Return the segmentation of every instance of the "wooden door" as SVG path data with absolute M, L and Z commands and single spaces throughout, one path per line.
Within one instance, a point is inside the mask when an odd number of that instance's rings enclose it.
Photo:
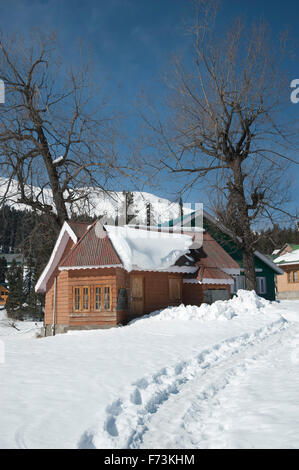
M 180 278 L 173 278 L 169 277 L 169 299 L 170 303 L 177 303 L 181 302 L 182 298 L 182 294 L 181 283 L 182 282 Z
M 138 275 L 131 275 L 131 312 L 134 316 L 141 315 L 144 313 L 144 279 L 142 276 Z

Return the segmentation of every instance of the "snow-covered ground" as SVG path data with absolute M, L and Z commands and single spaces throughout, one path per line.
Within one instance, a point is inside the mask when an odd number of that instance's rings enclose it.
M 39 335 L 41 330 L 42 324 L 41 322 L 21 321 L 17 321 L 7 318 L 6 311 L 2 309 L 0 311 L 0 339 L 5 340 L 9 336 L 16 336 L 25 338 L 35 338 Z
M 5 318 L 0 319 L 0 333 L 6 359 L 0 365 L 0 448 L 203 448 L 207 447 L 238 448 L 268 447 L 273 448 L 299 448 L 299 301 L 266 302 L 252 293 L 239 292 L 238 298 L 228 301 L 219 301 L 210 306 L 169 308 L 117 329 L 77 332 L 45 338 L 35 338 L 36 331 L 11 334 Z

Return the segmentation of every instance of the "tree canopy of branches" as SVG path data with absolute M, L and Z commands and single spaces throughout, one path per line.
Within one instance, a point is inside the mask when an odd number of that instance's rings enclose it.
M 242 249 L 247 289 L 255 289 L 254 245 L 256 240 L 252 232 L 252 225 L 266 216 L 271 218 L 276 208 L 282 208 L 285 201 L 286 170 L 289 165 L 298 163 L 291 152 L 294 147 L 294 137 L 281 108 L 283 101 L 285 105 L 289 103 L 289 83 L 283 80 L 281 72 L 281 62 L 284 51 L 284 40 L 279 41 L 279 47 L 275 49 L 269 42 L 268 30 L 264 23 L 259 23 L 246 28 L 239 19 L 223 31 L 223 24 L 218 28 L 217 18 L 218 10 L 216 3 L 212 1 L 196 1 L 196 13 L 194 23 L 188 30 L 192 38 L 192 57 L 190 61 L 176 57 L 169 80 L 168 111 L 166 118 L 160 120 L 158 111 L 149 107 L 143 113 L 150 130 L 150 138 L 155 140 L 158 158 L 154 165 L 156 169 L 168 171 L 177 178 L 184 176 L 184 189 L 197 187 L 203 183 L 207 184 L 210 199 L 214 204 L 216 214 L 232 232 L 235 240 Z
M 29 37 L 8 37 L 0 34 L 0 78 L 4 81 L 6 101 L 0 108 L 0 175 L 8 177 L 8 183 L 0 204 L 4 204 L 17 180 L 18 201 L 43 214 L 49 215 L 59 228 L 69 216 L 68 209 L 81 200 L 81 204 L 88 196 L 87 186 L 96 186 L 105 189 L 110 179 L 126 173 L 128 168 L 124 163 L 120 163 L 118 141 L 119 134 L 118 119 L 101 95 L 101 87 L 95 86 L 89 61 L 81 58 L 79 52 L 75 66 L 68 65 L 66 60 L 62 61 L 59 54 L 58 42 L 54 34 L 36 32 Z

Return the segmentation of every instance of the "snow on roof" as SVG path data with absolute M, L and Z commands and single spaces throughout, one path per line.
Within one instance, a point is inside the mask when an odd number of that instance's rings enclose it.
M 297 250 L 293 250 L 292 252 L 286 253 L 274 259 L 274 263 L 282 265 L 294 264 L 298 264 L 299 262 L 299 249 L 295 249 Z
M 62 227 L 59 235 L 53 250 L 50 258 L 47 264 L 37 282 L 35 288 L 35 292 L 41 293 L 46 291 L 46 284 L 49 279 L 57 266 L 63 255 L 64 251 L 69 239 L 72 239 L 75 244 L 78 239 L 76 235 L 70 225 L 66 220 Z
M 191 236 L 179 234 L 135 229 L 128 226 L 120 227 L 105 225 L 105 229 L 116 251 L 120 257 L 126 270 L 130 271 L 137 268 L 147 270 L 165 269 L 174 265 L 179 258 L 188 252 L 193 242 Z

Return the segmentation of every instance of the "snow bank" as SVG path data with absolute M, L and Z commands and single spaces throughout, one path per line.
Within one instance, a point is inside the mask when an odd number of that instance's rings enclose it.
M 105 225 L 105 228 L 112 243 L 117 252 L 120 256 L 126 270 L 130 271 L 136 267 L 148 270 L 155 269 L 165 269 L 175 264 L 178 258 L 188 252 L 189 248 L 192 244 L 192 237 L 185 235 L 142 230 L 135 229 L 127 226 L 123 227 Z
M 196 320 L 204 322 L 214 320 L 229 320 L 234 317 L 246 314 L 254 314 L 261 313 L 264 307 L 268 306 L 270 302 L 260 297 L 253 291 L 239 290 L 236 296 L 229 300 L 221 301 L 217 301 L 210 305 L 206 304 L 202 304 L 200 307 L 192 305 L 182 305 L 175 307 L 169 307 L 165 309 L 153 312 L 138 319 L 132 320 L 130 324 L 152 321 L 186 320 Z
M 12 336 L 16 336 L 29 338 L 33 338 L 37 337 L 40 333 L 43 324 L 42 322 L 24 321 L 19 321 L 10 319 L 7 317 L 7 313 L 5 309 L 1 309 L 0 312 L 0 338 Z

